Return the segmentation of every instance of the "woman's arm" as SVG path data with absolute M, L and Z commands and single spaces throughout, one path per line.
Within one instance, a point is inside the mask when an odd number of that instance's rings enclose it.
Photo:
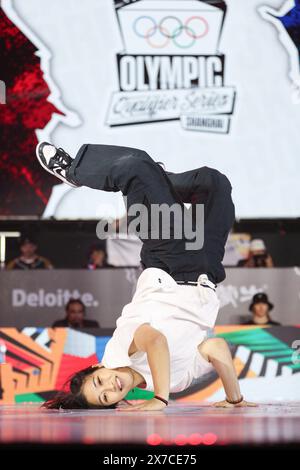
M 218 374 L 222 382 L 226 396 L 225 400 L 214 404 L 217 406 L 222 407 L 245 406 L 256 406 L 255 404 L 242 401 L 237 405 L 228 403 L 238 401 L 242 398 L 238 380 L 229 348 L 226 341 L 222 338 L 211 338 L 201 343 L 198 347 L 199 353 L 208 361 L 212 363 Z
M 154 394 L 168 400 L 170 389 L 170 356 L 167 339 L 163 334 L 148 324 L 143 324 L 135 330 L 133 343 L 130 347 L 130 351 L 142 351 L 146 352 L 154 387 Z M 133 406 L 125 409 L 152 410 L 154 411 L 162 409 L 166 406 L 162 401 L 153 398 L 139 405 Z
M 147 357 L 152 376 L 153 383 L 154 387 L 154 394 L 159 396 L 167 400 L 169 399 L 170 387 L 170 356 L 168 344 L 166 337 L 163 335 L 158 337 L 152 342 L 148 344 L 146 349 Z

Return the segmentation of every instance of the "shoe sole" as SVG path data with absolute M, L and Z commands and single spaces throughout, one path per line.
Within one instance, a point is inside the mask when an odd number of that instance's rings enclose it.
M 75 185 L 66 180 L 67 179 L 63 177 L 50 170 L 42 160 L 41 156 L 39 154 L 41 146 L 45 143 L 41 142 L 36 146 L 36 155 L 39 162 L 42 167 L 48 172 L 54 176 L 58 178 L 65 183 L 72 187 L 76 188 L 79 187 Z

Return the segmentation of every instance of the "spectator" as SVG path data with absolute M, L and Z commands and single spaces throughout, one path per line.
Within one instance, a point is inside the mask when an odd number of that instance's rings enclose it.
M 249 267 L 274 267 L 273 261 L 270 255 L 267 251 L 264 241 L 261 239 L 253 239 L 250 244 L 249 255 L 247 259 L 239 261 L 238 266 Z
M 89 320 L 85 318 L 86 311 L 84 303 L 79 299 L 71 298 L 66 305 L 65 308 L 66 315 L 64 319 L 55 321 L 51 327 L 70 327 L 74 328 L 91 327 L 100 327 L 98 322 L 94 320 Z
M 253 296 L 252 301 L 248 309 L 252 312 L 252 317 L 250 321 L 243 323 L 246 325 L 279 325 L 281 324 L 271 319 L 269 312 L 273 309 L 273 304 L 269 302 L 267 294 L 263 293 L 258 293 Z
M 6 270 L 12 270 L 19 269 L 17 270 L 40 269 L 50 269 L 54 267 L 48 259 L 37 254 L 37 243 L 33 236 L 22 236 L 19 243 L 20 249 L 20 256 L 10 261 L 6 266 Z
M 87 268 L 91 270 L 100 269 L 108 267 L 112 267 L 107 261 L 107 254 L 101 245 L 95 245 L 93 246 L 92 246 L 89 253 L 89 257 L 88 261 Z

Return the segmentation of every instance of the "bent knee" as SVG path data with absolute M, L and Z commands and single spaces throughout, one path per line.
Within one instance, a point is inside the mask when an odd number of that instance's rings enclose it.
M 149 168 L 149 163 L 153 163 L 154 166 L 155 163 L 148 154 L 144 151 L 140 150 L 137 150 L 133 152 L 123 156 L 119 158 L 117 164 L 121 167 L 123 172 L 127 172 L 129 174 L 133 174 L 131 173 L 137 174 L 144 171 L 146 167 Z
M 226 191 L 227 192 L 231 192 L 232 188 L 231 184 L 227 176 L 219 171 L 218 170 L 214 170 L 214 176 L 216 187 L 217 190 L 221 190 L 222 192 Z
M 232 188 L 231 184 L 227 176 L 222 173 L 218 170 L 205 166 L 198 169 L 201 182 L 202 183 L 203 181 L 204 187 L 207 186 L 212 189 L 224 191 L 231 192 Z
M 226 191 L 230 193 L 232 189 L 232 186 L 229 180 L 225 174 L 220 173 L 219 179 L 219 183 L 222 190 L 222 191 Z

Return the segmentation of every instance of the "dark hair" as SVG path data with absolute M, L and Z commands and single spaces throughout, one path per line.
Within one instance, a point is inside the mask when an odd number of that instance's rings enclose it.
M 84 396 L 81 391 L 82 387 L 87 376 L 91 374 L 97 369 L 104 367 L 105 366 L 92 367 L 94 366 L 88 366 L 90 367 L 81 370 L 70 377 L 64 385 L 65 389 L 68 385 L 70 391 L 61 390 L 51 399 L 42 404 L 41 406 L 48 409 L 116 409 L 117 403 L 108 406 L 102 405 L 90 405 Z
M 98 252 L 100 251 L 104 253 L 104 264 L 107 264 L 107 260 L 108 256 L 107 252 L 105 248 L 105 245 L 101 244 L 95 244 L 91 245 L 88 251 L 88 257 L 89 263 L 94 252 Z
M 88 252 L 88 256 L 90 257 L 92 253 L 96 251 L 100 251 L 104 252 L 105 255 L 107 255 L 105 248 L 105 245 L 100 243 L 93 243 L 89 248 Z
M 76 303 L 80 304 L 82 307 L 85 314 L 85 305 L 80 298 L 70 298 L 66 305 L 65 304 L 65 308 L 66 312 L 68 312 L 70 305 Z
M 30 233 L 25 233 L 21 235 L 18 240 L 19 244 L 20 247 L 24 245 L 26 243 L 31 243 L 37 246 L 37 240 L 35 236 Z

